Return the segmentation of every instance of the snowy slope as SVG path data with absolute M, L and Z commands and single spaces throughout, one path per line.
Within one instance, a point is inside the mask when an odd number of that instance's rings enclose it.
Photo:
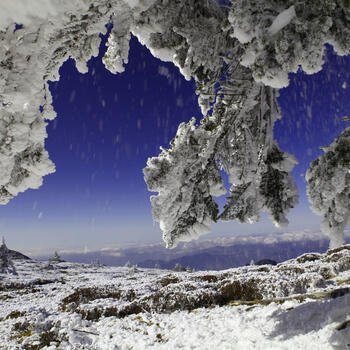
M 175 272 L 165 270 L 95 266 L 62 262 L 50 265 L 40 262 L 23 260 L 15 262 L 18 275 L 0 274 L 0 349 L 174 349 L 348 349 L 350 342 L 350 245 L 321 254 L 310 253 L 274 266 L 249 266 L 221 271 Z

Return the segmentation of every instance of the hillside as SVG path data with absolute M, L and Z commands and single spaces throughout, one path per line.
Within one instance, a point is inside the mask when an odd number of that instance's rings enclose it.
M 32 259 L 27 256 L 15 250 L 13 250 L 9 249 L 9 255 L 12 260 L 30 260 Z
M 0 274 L 0 349 L 97 349 L 287 349 L 347 349 L 350 343 L 350 245 L 321 254 L 309 253 L 274 266 L 249 266 L 219 271 L 180 272 L 152 269 L 96 266 L 64 262 L 49 265 L 43 262 L 24 260 L 15 262 L 18 276 Z

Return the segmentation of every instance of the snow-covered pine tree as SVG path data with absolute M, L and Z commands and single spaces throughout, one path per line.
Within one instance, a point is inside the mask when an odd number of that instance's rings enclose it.
M 168 150 L 163 149 L 158 158 L 151 158 L 145 171 L 145 178 L 150 190 L 160 194 L 151 197 L 154 218 L 159 222 L 168 246 L 172 247 L 182 240 L 188 240 L 210 230 L 210 225 L 218 219 L 238 219 L 243 222 L 258 221 L 260 210 L 266 210 L 277 225 L 286 223 L 286 212 L 297 203 L 296 189 L 289 174 L 295 162 L 294 158 L 280 150 L 272 136 L 273 124 L 278 115 L 276 101 L 277 89 L 288 85 L 288 73 L 297 71 L 300 65 L 307 74 L 322 70 L 324 43 L 331 43 L 338 55 L 350 54 L 350 1 L 340 0 L 268 0 L 264 1 L 248 0 L 133 0 L 97 0 L 49 1 L 34 9 L 29 3 L 0 1 L 0 203 L 5 204 L 20 192 L 41 186 L 43 176 L 55 170 L 44 147 L 46 120 L 56 118 L 47 81 L 59 79 L 59 67 L 69 57 L 75 58 L 78 71 L 86 73 L 89 58 L 98 54 L 101 33 L 106 33 L 105 23 L 113 24 L 104 61 L 107 69 L 114 73 L 123 71 L 128 59 L 130 33 L 134 34 L 159 59 L 175 63 L 186 79 L 195 78 L 203 119 L 197 126 L 194 120 L 180 125 L 176 137 Z M 232 185 L 226 207 L 221 215 L 213 197 L 225 193 L 220 172 L 223 168 L 228 174 Z M 15 23 L 22 23 L 23 27 L 16 27 Z
M 90 266 L 95 268 L 99 268 L 105 266 L 98 260 L 100 259 L 96 259 L 96 260 L 91 261 Z
M 172 271 L 177 272 L 183 272 L 187 270 L 179 263 L 176 263 L 173 269 L 172 270 Z
M 129 260 L 125 263 L 124 267 L 131 268 L 132 266 L 131 262 Z
M 348 221 L 350 213 L 350 206 L 349 202 L 350 198 L 350 129 L 348 126 L 342 133 L 330 146 L 323 148 L 325 153 L 312 162 L 306 174 L 306 179 L 308 182 L 307 194 L 312 205 L 311 208 L 314 212 L 324 218 L 321 227 L 322 231 L 330 237 L 330 248 L 334 248 L 344 244 L 344 229 Z
M 54 252 L 53 256 L 49 259 L 49 263 L 53 263 L 64 262 L 64 261 L 58 253 L 59 252 L 55 251 Z
M 2 243 L 0 247 L 0 273 L 8 273 L 17 274 L 16 270 L 10 255 L 10 252 L 6 244 L 4 236 L 2 239 Z

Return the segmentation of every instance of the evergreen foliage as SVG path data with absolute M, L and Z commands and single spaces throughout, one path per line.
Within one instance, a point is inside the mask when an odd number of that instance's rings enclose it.
M 49 263 L 53 263 L 64 262 L 64 261 L 60 256 L 56 250 L 53 255 L 49 260 Z
M 130 32 L 158 58 L 175 63 L 186 79 L 194 79 L 197 85 L 198 101 L 204 118 L 198 124 L 194 119 L 180 125 L 176 135 L 168 149 L 163 149 L 158 157 L 150 158 L 144 171 L 145 180 L 150 191 L 159 193 L 151 197 L 154 219 L 159 222 L 167 247 L 174 247 L 181 241 L 190 240 L 210 231 L 211 224 L 219 220 L 238 220 L 245 223 L 259 220 L 261 211 L 266 211 L 276 225 L 287 225 L 286 214 L 298 201 L 297 190 L 290 173 L 296 163 L 294 157 L 280 149 L 273 137 L 273 126 L 279 115 L 277 101 L 278 89 L 288 85 L 288 73 L 297 71 L 300 67 L 308 74 L 322 70 L 324 43 L 331 43 L 338 55 L 350 54 L 350 9 L 347 1 L 341 0 L 269 0 L 265 1 L 245 0 L 225 1 L 205 0 L 97 0 L 93 2 L 82 0 L 57 2 L 48 0 L 48 4 L 35 13 L 30 6 L 17 12 L 15 6 L 0 5 L 0 203 L 5 204 L 20 192 L 41 186 L 43 176 L 55 170 L 44 147 L 46 120 L 56 118 L 47 81 L 59 79 L 59 67 L 69 57 L 75 58 L 78 71 L 86 73 L 89 58 L 98 54 L 101 33 L 106 31 L 105 24 L 111 22 L 113 27 L 108 40 L 108 49 L 103 60 L 107 69 L 114 73 L 122 72 L 128 59 Z M 329 220 L 333 216 L 339 230 L 346 221 L 343 211 L 346 194 L 342 198 L 330 195 L 329 199 L 333 204 L 327 207 L 331 214 L 326 215 L 324 209 L 316 210 Z M 228 173 L 231 186 L 224 210 L 221 214 L 214 198 L 226 193 L 220 171 Z M 312 201 L 324 190 L 314 181 L 308 193 Z M 316 162 L 309 179 L 317 177 L 325 178 L 322 171 L 316 172 Z M 335 171 L 340 165 L 328 161 L 327 166 Z M 22 27 L 15 28 L 14 23 L 22 23 Z
M 344 229 L 348 221 L 350 213 L 350 206 L 349 202 L 350 196 L 350 128 L 346 128 L 342 133 L 329 147 L 323 148 L 325 153 L 312 162 L 307 172 L 306 177 L 308 183 L 308 187 L 307 191 L 309 199 L 312 205 L 311 208 L 315 213 L 323 217 L 321 228 L 330 238 L 330 248 L 332 249 L 344 244 Z
M 179 263 L 176 263 L 173 269 L 171 269 L 175 272 L 182 272 L 187 270 Z

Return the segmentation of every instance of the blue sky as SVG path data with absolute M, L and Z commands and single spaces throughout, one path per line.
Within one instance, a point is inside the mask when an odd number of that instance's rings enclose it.
M 76 71 L 73 60 L 67 61 L 60 70 L 60 82 L 52 83 L 51 87 L 57 118 L 48 124 L 48 136 L 46 146 L 56 166 L 56 173 L 45 177 L 43 186 L 37 190 L 30 190 L 21 194 L 1 209 L 0 224 L 10 247 L 24 251 L 35 249 L 93 248 L 128 242 L 161 241 L 161 232 L 157 223 L 153 224 L 149 195 L 141 173 L 148 157 L 158 155 L 160 146 L 166 147 L 175 134 L 179 123 L 195 116 L 198 121 L 201 116 L 196 97 L 194 83 L 186 81 L 172 64 L 153 58 L 149 51 L 132 38 L 128 65 L 124 74 L 113 75 L 104 68 L 100 57 L 89 61 L 89 73 L 82 75 Z M 281 148 L 294 154 L 301 163 L 295 167 L 293 174 L 300 190 L 300 205 L 289 214 L 290 225 L 288 231 L 307 229 L 318 230 L 319 219 L 309 211 L 305 191 L 304 175 L 309 163 L 320 153 L 319 146 L 329 144 L 348 124 L 340 118 L 350 114 L 349 84 L 350 59 L 333 56 L 329 48 L 328 62 L 322 72 L 309 76 L 303 73 L 291 74 L 291 85 L 280 92 L 279 102 L 281 106 L 283 119 L 275 125 L 275 132 Z M 262 221 L 253 225 L 243 225 L 235 223 L 218 224 L 213 226 L 213 233 L 204 238 L 245 233 L 266 233 L 278 231 L 264 215 Z

